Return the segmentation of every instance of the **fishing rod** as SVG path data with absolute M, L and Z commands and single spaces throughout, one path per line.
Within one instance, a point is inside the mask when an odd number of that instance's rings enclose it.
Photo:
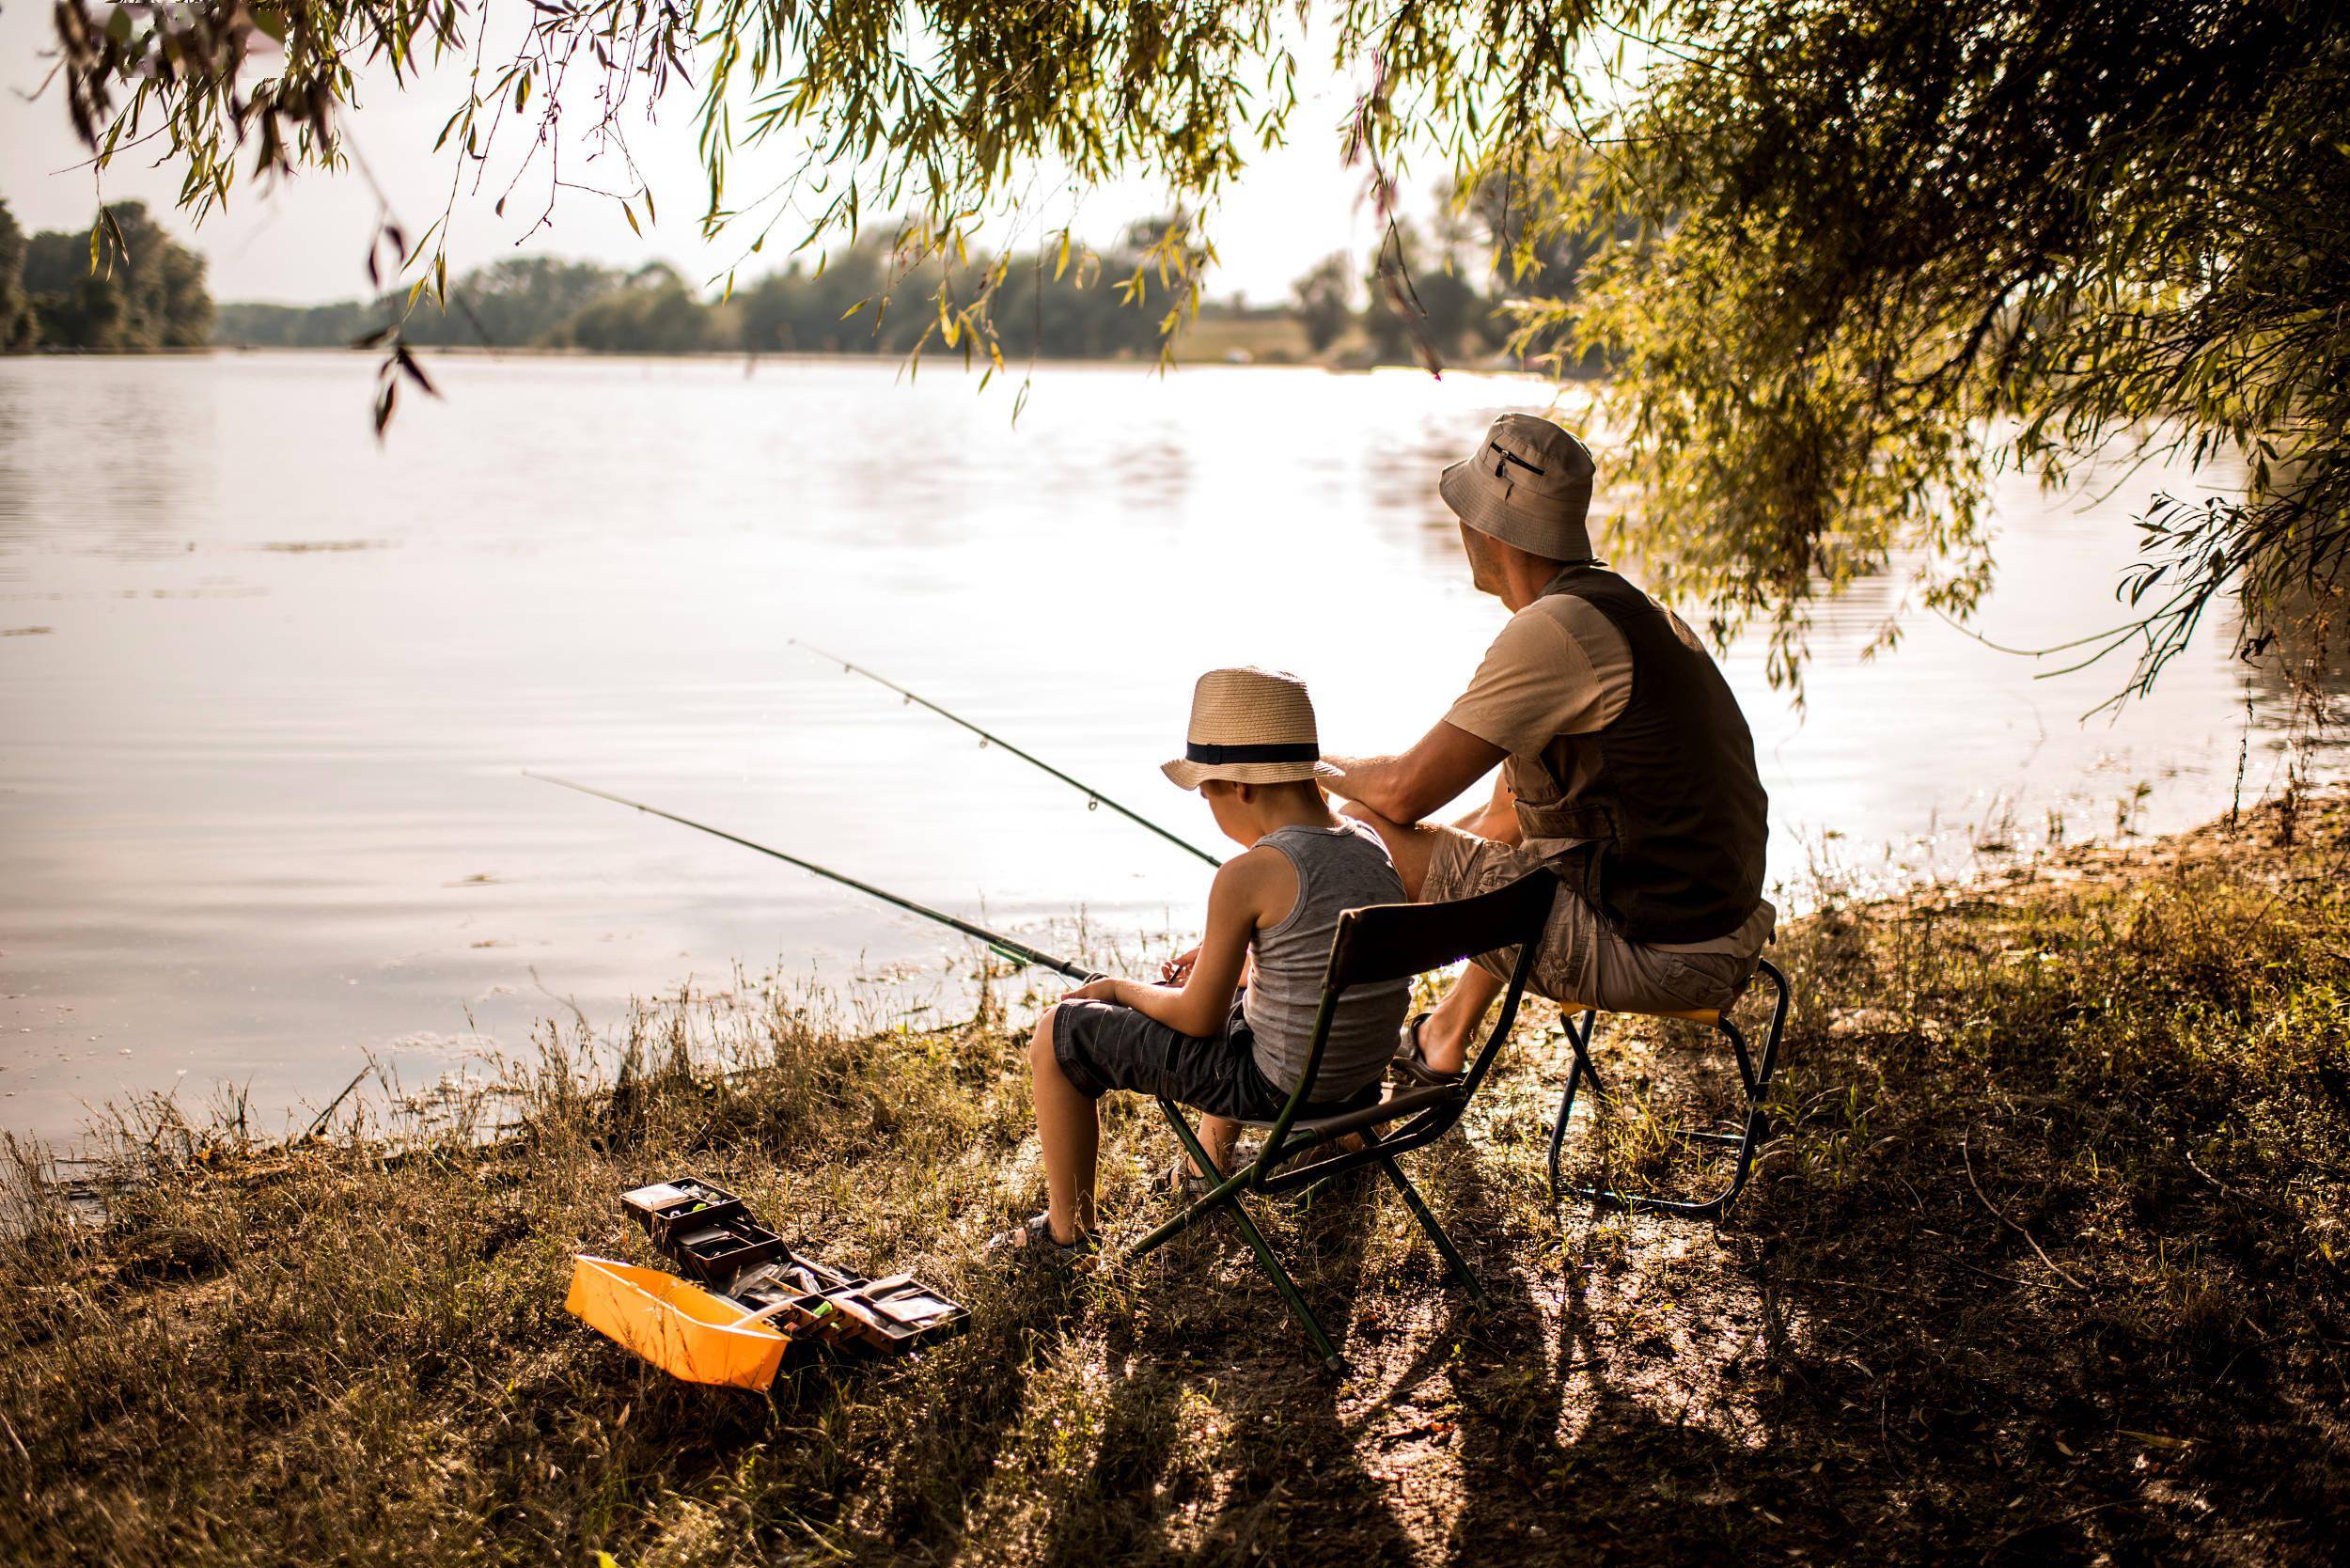
M 712 826 L 617 794 L 525 769 L 523 776 L 634 808 L 763 854 L 948 927 L 981 942 L 1004 957 L 1019 964 L 1049 969 L 1079 981 L 1092 979 L 1097 972 L 1048 954 L 1002 934 L 807 860 Z
M 1086 794 L 1090 803 L 1106 807 L 1214 867 L 1223 864 L 1219 858 L 1099 791 L 964 717 L 875 672 L 795 637 L 788 641 L 826 661 L 838 664 L 845 671 L 860 675 L 938 714 Z

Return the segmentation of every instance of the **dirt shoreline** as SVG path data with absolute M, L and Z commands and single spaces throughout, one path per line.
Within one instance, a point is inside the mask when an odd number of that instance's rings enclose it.
M 619 1084 L 602 1083 L 568 1039 L 505 1073 L 516 1136 L 483 1147 L 462 1108 L 400 1152 L 354 1138 L 265 1150 L 196 1131 L 133 1142 L 107 1217 L 92 1225 L 14 1172 L 32 1222 L 0 1240 L 0 1277 L 17 1306 L 0 1335 L 0 1557 L 13 1562 L 578 1561 L 1225 1562 L 1904 1560 L 2278 1562 L 2325 1560 L 2350 1509 L 2350 807 L 2328 797 L 2143 844 L 2074 849 L 1960 886 L 1821 908 L 1778 944 L 1797 994 L 1769 1150 L 1750 1192 L 1720 1227 L 1548 1205 L 1541 1166 L 1564 1058 L 1543 1020 L 1512 1045 L 1466 1137 L 1418 1158 L 1414 1173 L 1496 1299 L 1473 1312 L 1386 1190 L 1351 1185 L 1310 1206 L 1268 1204 L 1268 1227 L 1352 1361 L 1342 1379 L 1321 1374 L 1238 1238 L 1219 1231 L 1073 1283 L 1005 1275 L 978 1243 L 1037 1196 L 1018 1040 L 994 1022 L 851 1039 L 814 1030 L 788 1006 L 645 1013 Z M 924 1271 L 975 1306 L 973 1333 L 916 1361 L 789 1373 L 767 1398 L 672 1384 L 564 1317 L 560 1288 L 572 1251 L 647 1257 L 612 1200 L 620 1185 L 690 1170 L 719 1178 L 840 1262 Z M 1723 1110 L 1718 1063 L 1684 1035 L 1611 1024 L 1599 1058 L 1631 1094 L 1577 1137 L 1578 1168 L 1672 1183 L 1647 1136 L 1653 1119 Z M 1168 1139 L 1134 1105 L 1106 1124 L 1104 1212 L 1115 1237 L 1154 1222 Z

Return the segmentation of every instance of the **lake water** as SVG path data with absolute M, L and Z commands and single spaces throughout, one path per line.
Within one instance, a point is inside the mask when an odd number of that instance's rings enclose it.
M 187 1105 L 233 1082 L 270 1116 L 324 1101 L 372 1054 L 416 1084 L 575 1005 L 600 1026 L 623 1017 L 627 1000 L 772 971 L 860 991 L 874 1005 L 957 1004 L 972 945 L 770 859 L 520 776 L 533 767 L 642 798 L 1032 937 L 1072 941 L 1073 920 L 1119 941 L 1195 927 L 1206 882 L 1198 861 L 962 732 L 791 645 L 799 636 L 885 672 L 1215 849 L 1206 810 L 1155 771 L 1181 743 L 1193 677 L 1220 662 L 1281 665 L 1310 679 L 1332 750 L 1399 749 L 1442 713 L 1504 615 L 1471 590 L 1434 477 L 1500 410 L 1547 401 L 1536 382 L 1265 368 L 1044 368 L 1015 427 L 1010 394 L 933 365 L 910 383 L 888 363 L 443 359 L 444 400 L 406 403 L 384 447 L 370 437 L 368 359 L 325 355 L 0 362 L 0 1130 L 66 1137 L 104 1100 L 174 1087 Z M 1735 648 L 1726 665 L 1753 723 L 1775 816 L 1774 880 L 1798 885 L 1821 854 L 1874 876 L 1962 870 L 1979 840 L 2186 825 L 2280 781 L 2282 704 L 2230 662 L 2218 625 L 2119 722 L 2077 719 L 2124 679 L 2118 665 L 2056 680 L 1926 619 L 1887 658 L 1857 657 L 1903 585 L 1892 576 L 1822 612 L 1805 714 L 1765 686 L 1758 646 Z M 2104 503 L 2000 489 L 2000 585 L 1978 624 L 1994 640 L 2040 646 L 2107 625 L 2148 474 Z

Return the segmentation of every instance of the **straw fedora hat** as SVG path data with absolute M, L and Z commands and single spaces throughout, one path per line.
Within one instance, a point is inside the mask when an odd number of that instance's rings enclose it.
M 1495 420 L 1479 453 L 1442 471 L 1438 486 L 1441 496 L 1462 521 L 1474 529 L 1539 557 L 1561 562 L 1586 562 L 1593 557 L 1586 522 L 1596 467 L 1590 453 L 1578 439 L 1548 419 L 1512 412 Z
M 1291 673 L 1245 666 L 1212 669 L 1196 682 L 1184 757 L 1163 763 L 1163 773 L 1178 786 L 1189 791 L 1213 778 L 1253 784 L 1298 781 L 1339 775 L 1340 770 L 1321 761 L 1315 716 L 1305 682 Z

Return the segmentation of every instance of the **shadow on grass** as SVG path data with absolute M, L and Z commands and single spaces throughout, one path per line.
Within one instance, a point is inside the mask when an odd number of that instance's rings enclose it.
M 1042 1560 L 1058 1565 L 1152 1559 L 1213 1561 L 1258 1559 L 1308 1521 L 1327 1545 L 1369 1562 L 1402 1560 L 1409 1542 L 1381 1506 L 1382 1487 L 1354 1458 L 1342 1429 L 1340 1379 L 1323 1369 L 1301 1328 L 1230 1222 L 1221 1218 L 1185 1235 L 1137 1266 L 1118 1285 L 1104 1326 L 1103 1356 L 1112 1385 L 1091 1466 L 1060 1498 Z M 1371 1231 L 1369 1172 L 1357 1172 L 1313 1200 L 1251 1200 L 1250 1209 L 1340 1350 L 1347 1355 Z M 1300 1455 L 1309 1456 L 1307 1478 L 1296 1473 Z

